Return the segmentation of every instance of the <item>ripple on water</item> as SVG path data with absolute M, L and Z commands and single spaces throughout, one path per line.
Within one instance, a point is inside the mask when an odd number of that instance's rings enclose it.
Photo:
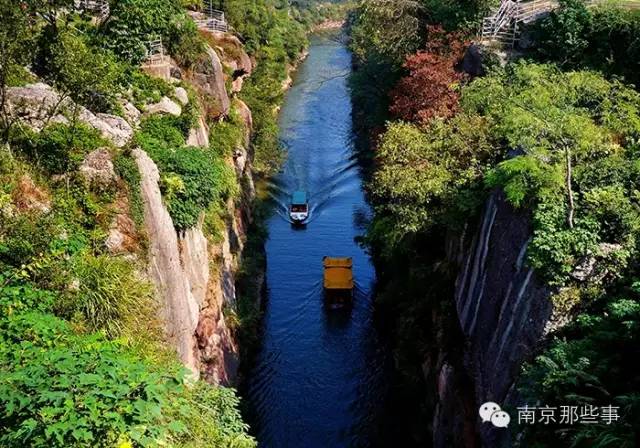
M 288 152 L 288 159 L 281 173 L 266 184 L 265 188 L 275 212 L 268 222 L 269 238 L 266 244 L 268 290 L 259 351 L 247 376 L 243 394 L 248 407 L 248 419 L 261 447 L 365 447 L 373 445 L 385 395 L 386 348 L 379 337 L 373 321 L 372 293 L 375 274 L 369 258 L 354 239 L 361 234 L 369 219 L 370 210 L 363 193 L 359 167 L 354 154 L 350 99 L 345 75 L 350 69 L 350 55 L 342 44 L 330 38 L 316 37 L 281 110 L 280 121 L 281 139 Z M 331 312 L 323 306 L 322 259 L 325 255 L 353 257 L 356 283 L 353 308 Z M 289 196 L 296 190 L 306 190 L 310 197 L 310 217 L 306 226 L 300 230 L 291 225 L 288 218 Z

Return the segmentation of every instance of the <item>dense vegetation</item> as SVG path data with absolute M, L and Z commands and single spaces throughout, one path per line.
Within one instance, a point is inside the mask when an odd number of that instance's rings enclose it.
M 535 25 L 535 46 L 520 60 L 501 67 L 490 57 L 485 57 L 486 76 L 474 79 L 460 70 L 470 23 L 482 13 L 484 6 L 446 1 L 446 7 L 420 2 L 364 2 L 356 14 L 352 43 L 358 68 L 352 80 L 356 108 L 376 112 L 366 129 L 371 137 L 373 167 L 369 187 L 376 212 L 366 240 L 376 258 L 382 284 L 380 304 L 393 312 L 397 345 L 396 358 L 410 397 L 418 391 L 429 401 L 430 388 L 418 367 L 444 344 L 461 348 L 452 300 L 456 271 L 446 260 L 444 241 L 474 223 L 488 195 L 499 187 L 514 208 L 528 211 L 532 219 L 533 236 L 525 260 L 555 292 L 551 299 L 557 312 L 569 317 L 572 322 L 545 342 L 542 355 L 524 369 L 518 391 L 532 403 L 612 404 L 619 407 L 626 420 L 617 426 L 531 427 L 525 432 L 527 446 L 555 446 L 562 441 L 577 447 L 632 446 L 637 443 L 640 402 L 637 393 L 640 378 L 632 363 L 637 354 L 639 296 L 637 290 L 640 218 L 638 195 L 640 95 L 629 82 L 636 82 L 640 17 L 635 13 L 609 7 L 587 8 L 580 1 L 565 1 L 560 9 Z M 587 280 L 573 274 L 577 263 L 594 258 L 596 269 Z M 421 418 L 432 418 L 428 410 Z
M 640 81 L 640 47 L 637 42 L 637 37 L 640 33 L 640 11 L 602 6 L 588 9 L 581 0 L 562 0 L 560 8 L 534 25 L 532 29 L 535 40 L 535 50 L 539 58 L 556 62 L 564 69 L 594 68 L 608 75 L 623 76 L 627 81 L 637 86 Z
M 175 86 L 145 74 L 137 67 L 145 57 L 149 40 L 161 38 L 166 51 L 188 72 L 204 55 L 207 40 L 188 17 L 185 8 L 201 8 L 200 0 L 112 0 L 109 18 L 99 23 L 73 11 L 72 0 L 0 0 L 0 133 L 0 343 L 0 443 L 3 447 L 42 446 L 131 447 L 154 446 L 256 446 L 239 414 L 234 390 L 189 381 L 187 371 L 180 367 L 174 353 L 165 347 L 153 289 L 143 275 L 145 242 L 138 170 L 131 151 L 134 144 L 146 151 L 159 167 L 162 195 L 178 231 L 192 227 L 202 215 L 208 238 L 218 238 L 226 217 L 226 200 L 238 198 L 240 188 L 227 162 L 244 137 L 246 130 L 233 101 L 229 115 L 212 123 L 209 148 L 187 147 L 187 135 L 203 112 L 198 109 L 197 93 L 185 81 L 179 84 L 188 91 L 190 101 L 179 116 L 144 116 L 130 146 L 116 148 L 93 129 L 77 121 L 81 105 L 92 111 L 124 116 L 123 104 L 128 101 L 140 109 L 167 96 L 173 99 Z M 274 0 L 230 0 L 223 3 L 230 23 L 258 66 L 241 94 L 254 111 L 256 167 L 265 173 L 277 168 L 280 155 L 274 111 L 282 97 L 282 86 L 289 69 L 306 45 L 306 32 L 313 23 L 331 15 L 330 9 L 311 12 L 303 8 L 321 8 L 314 4 L 293 8 Z M 6 109 L 7 87 L 26 85 L 40 78 L 60 93 L 63 119 L 45 123 L 41 132 L 34 132 L 13 119 Z M 115 214 L 129 213 L 138 228 L 131 244 L 136 256 L 123 257 L 110 253 L 104 243 Z M 110 154 L 119 179 L 105 184 L 89 182 L 77 171 L 87 154 L 100 148 Z

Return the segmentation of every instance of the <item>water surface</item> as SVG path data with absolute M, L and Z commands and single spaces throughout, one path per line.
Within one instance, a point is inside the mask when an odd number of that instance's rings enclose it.
M 331 447 L 365 447 L 377 445 L 379 421 L 386 392 L 384 379 L 386 351 L 373 323 L 372 293 L 375 273 L 368 256 L 353 239 L 363 233 L 370 210 L 363 193 L 361 176 L 354 154 L 351 99 L 346 85 L 352 57 L 337 37 L 324 35 L 312 37 L 309 57 L 300 67 L 280 114 L 281 138 L 288 151 L 288 159 L 281 173 L 268 186 L 275 211 L 268 222 L 269 239 L 266 244 L 268 293 L 262 327 L 261 346 L 246 380 L 245 399 L 248 403 L 250 423 L 261 447 Z M 322 293 L 322 259 L 324 255 L 353 257 L 356 288 L 353 309 L 346 311 L 332 311 L 324 309 Z M 299 188 L 310 193 L 311 216 L 306 228 L 294 228 L 287 218 L 287 206 L 291 193 Z

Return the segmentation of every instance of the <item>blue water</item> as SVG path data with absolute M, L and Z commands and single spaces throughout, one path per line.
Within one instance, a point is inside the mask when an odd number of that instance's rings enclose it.
M 346 82 L 352 60 L 350 54 L 336 36 L 313 36 L 309 56 L 300 67 L 280 114 L 280 136 L 289 154 L 282 172 L 267 186 L 275 209 L 268 223 L 269 238 L 266 244 L 268 293 L 262 327 L 261 346 L 246 380 L 245 400 L 248 404 L 251 428 L 261 447 L 364 447 L 377 445 L 379 423 L 386 393 L 385 382 L 386 349 L 374 325 L 372 299 L 375 273 L 368 256 L 354 239 L 362 234 L 371 212 L 364 196 L 360 171 L 354 155 L 351 101 Z M 353 309 L 338 311 L 324 309 L 322 293 L 322 259 L 324 255 L 353 257 L 356 288 Z M 311 216 L 306 228 L 294 228 L 287 218 L 287 203 L 294 190 L 307 190 L 310 195 Z

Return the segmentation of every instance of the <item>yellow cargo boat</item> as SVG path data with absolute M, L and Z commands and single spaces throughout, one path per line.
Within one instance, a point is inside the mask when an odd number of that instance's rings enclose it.
M 323 285 L 325 293 L 325 297 L 328 307 L 336 308 L 351 304 L 354 284 L 352 267 L 353 267 L 352 257 L 345 257 L 341 258 L 324 256 L 323 260 L 324 272 L 324 280 Z

